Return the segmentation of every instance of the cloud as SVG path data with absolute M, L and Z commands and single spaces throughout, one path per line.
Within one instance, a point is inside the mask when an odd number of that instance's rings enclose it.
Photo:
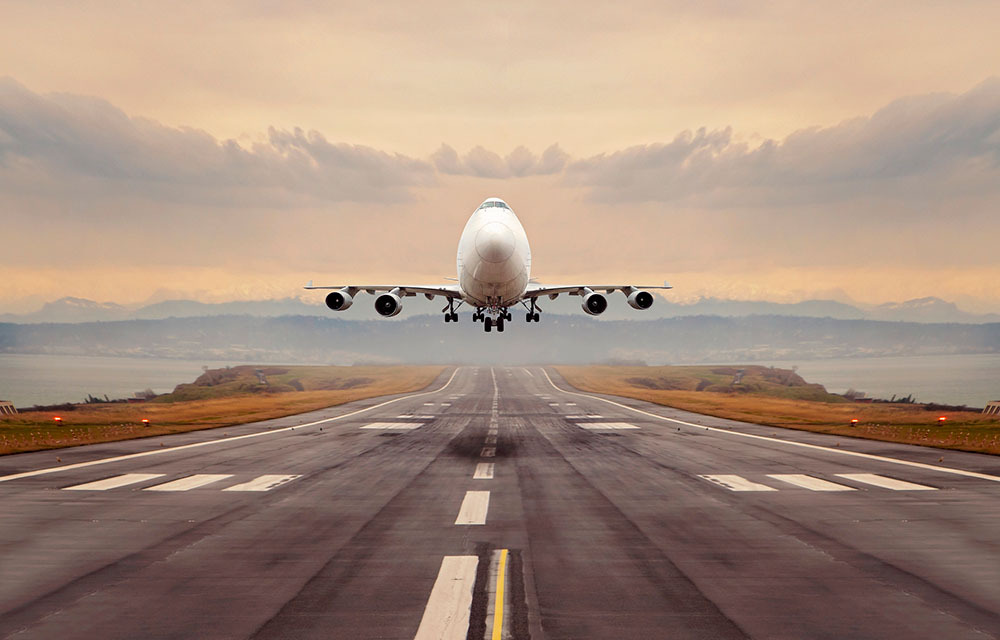
M 269 128 L 266 139 L 245 147 L 232 140 L 219 140 L 203 131 L 190 128 L 172 128 L 147 119 L 132 117 L 101 99 L 64 94 L 37 95 L 11 79 L 0 79 L 0 183 L 6 191 L 84 191 L 89 195 L 121 195 L 145 197 L 155 200 L 207 203 L 218 205 L 256 203 L 284 206 L 311 201 L 397 202 L 411 199 L 410 189 L 435 183 L 434 169 L 428 162 L 359 145 L 329 142 L 320 132 Z
M 588 188 L 592 198 L 599 201 L 685 201 L 712 206 L 822 204 L 866 197 L 916 200 L 1000 192 L 1000 79 L 990 79 L 962 95 L 934 94 L 896 100 L 869 117 L 851 119 L 830 127 L 816 127 L 797 131 L 782 140 L 768 140 L 754 147 L 735 139 L 731 129 L 686 131 L 668 143 L 641 145 L 576 161 L 567 166 L 566 177 L 568 183 Z
M 561 172 L 566 166 L 570 156 L 556 144 L 550 145 L 539 157 L 521 145 L 505 157 L 479 146 L 474 147 L 463 158 L 451 147 L 443 143 L 440 148 L 431 156 L 431 160 L 438 171 L 445 174 L 497 179 L 556 174 Z

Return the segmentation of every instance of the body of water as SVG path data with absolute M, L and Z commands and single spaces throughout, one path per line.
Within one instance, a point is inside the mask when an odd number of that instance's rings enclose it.
M 869 397 L 886 398 L 913 394 L 917 401 L 982 407 L 989 400 L 1000 400 L 1000 354 L 894 357 L 760 362 L 753 364 L 771 365 L 784 368 L 796 366 L 799 374 L 808 381 L 822 384 L 831 392 L 842 393 L 850 388 L 865 392 Z M 12 401 L 18 407 L 83 401 L 89 393 L 99 397 L 124 398 L 147 388 L 159 393 L 169 392 L 178 384 L 194 381 L 202 372 L 202 365 L 214 368 L 240 364 L 229 362 L 164 359 L 10 354 L 0 354 L 0 399 Z
M 150 389 L 157 393 L 171 392 L 177 384 L 192 382 L 202 373 L 202 365 L 214 368 L 238 364 L 209 361 L 175 360 L 171 359 L 13 354 L 0 354 L 0 400 L 12 401 L 19 408 L 33 406 L 85 401 L 89 393 L 100 398 L 106 394 L 111 399 L 132 397 L 135 392 Z
M 809 382 L 823 384 L 831 393 L 842 393 L 851 388 L 864 392 L 870 397 L 880 398 L 903 397 L 912 394 L 918 402 L 925 402 L 982 407 L 990 400 L 1000 400 L 1000 354 L 977 354 L 973 355 L 921 356 L 782 361 L 754 363 L 786 368 L 797 366 L 797 373 Z

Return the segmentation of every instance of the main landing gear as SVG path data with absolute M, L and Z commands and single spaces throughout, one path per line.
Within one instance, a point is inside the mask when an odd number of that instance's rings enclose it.
M 527 322 L 536 322 L 536 323 L 540 321 L 540 312 L 541 310 L 537 307 L 535 298 L 530 298 L 530 308 L 522 300 L 522 302 L 528 310 L 525 317 Z
M 447 322 L 458 322 L 459 317 L 457 313 L 456 308 L 454 305 L 454 299 L 449 299 L 448 304 L 442 311 L 445 312 L 444 320 L 447 324 Z M 459 306 L 463 303 L 460 301 Z

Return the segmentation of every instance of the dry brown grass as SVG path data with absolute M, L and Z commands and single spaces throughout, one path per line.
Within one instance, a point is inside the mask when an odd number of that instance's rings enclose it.
M 75 410 L 57 413 L 62 419 L 61 426 L 54 423 L 54 412 L 27 412 L 0 418 L 0 454 L 55 448 L 221 427 L 287 416 L 377 396 L 417 391 L 429 386 L 444 368 L 439 366 L 372 366 L 368 367 L 281 367 L 307 381 L 305 386 L 349 387 L 338 389 L 253 393 L 234 391 L 231 395 L 187 401 L 126 404 L 76 405 Z M 140 422 L 145 418 L 151 421 L 148 427 Z
M 763 392 L 737 393 L 703 391 L 651 389 L 635 383 L 637 371 L 642 372 L 644 378 L 661 376 L 672 379 L 685 376 L 685 369 L 700 369 L 695 367 L 581 367 L 559 366 L 557 370 L 571 384 L 579 390 L 629 397 L 703 414 L 767 425 L 887 441 L 995 454 L 1000 454 L 1000 419 L 973 411 L 931 412 L 918 405 L 890 404 L 863 404 L 848 402 L 825 402 L 776 397 Z M 943 426 L 937 423 L 942 414 L 948 419 Z M 850 426 L 850 420 L 856 418 L 859 422 L 856 427 Z

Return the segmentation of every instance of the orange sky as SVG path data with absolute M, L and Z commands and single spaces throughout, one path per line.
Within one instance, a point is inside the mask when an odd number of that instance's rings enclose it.
M 512 204 L 530 233 L 538 275 L 547 280 L 673 281 L 679 301 L 701 296 L 785 300 L 825 296 L 873 303 L 935 294 L 978 311 L 1000 311 L 1000 263 L 993 239 L 1000 234 L 1000 88 L 999 5 L 992 3 L 791 3 L 515 3 L 356 3 L 317 8 L 308 3 L 121 3 L 7 4 L 0 27 L 0 149 L 0 201 L 9 235 L 19 240 L 0 255 L 0 311 L 23 311 L 65 294 L 132 304 L 164 294 L 212 300 L 296 295 L 304 280 L 437 280 L 452 273 L 454 248 L 464 219 L 483 198 L 497 194 Z M 442 143 L 454 150 L 456 161 L 443 161 Z

